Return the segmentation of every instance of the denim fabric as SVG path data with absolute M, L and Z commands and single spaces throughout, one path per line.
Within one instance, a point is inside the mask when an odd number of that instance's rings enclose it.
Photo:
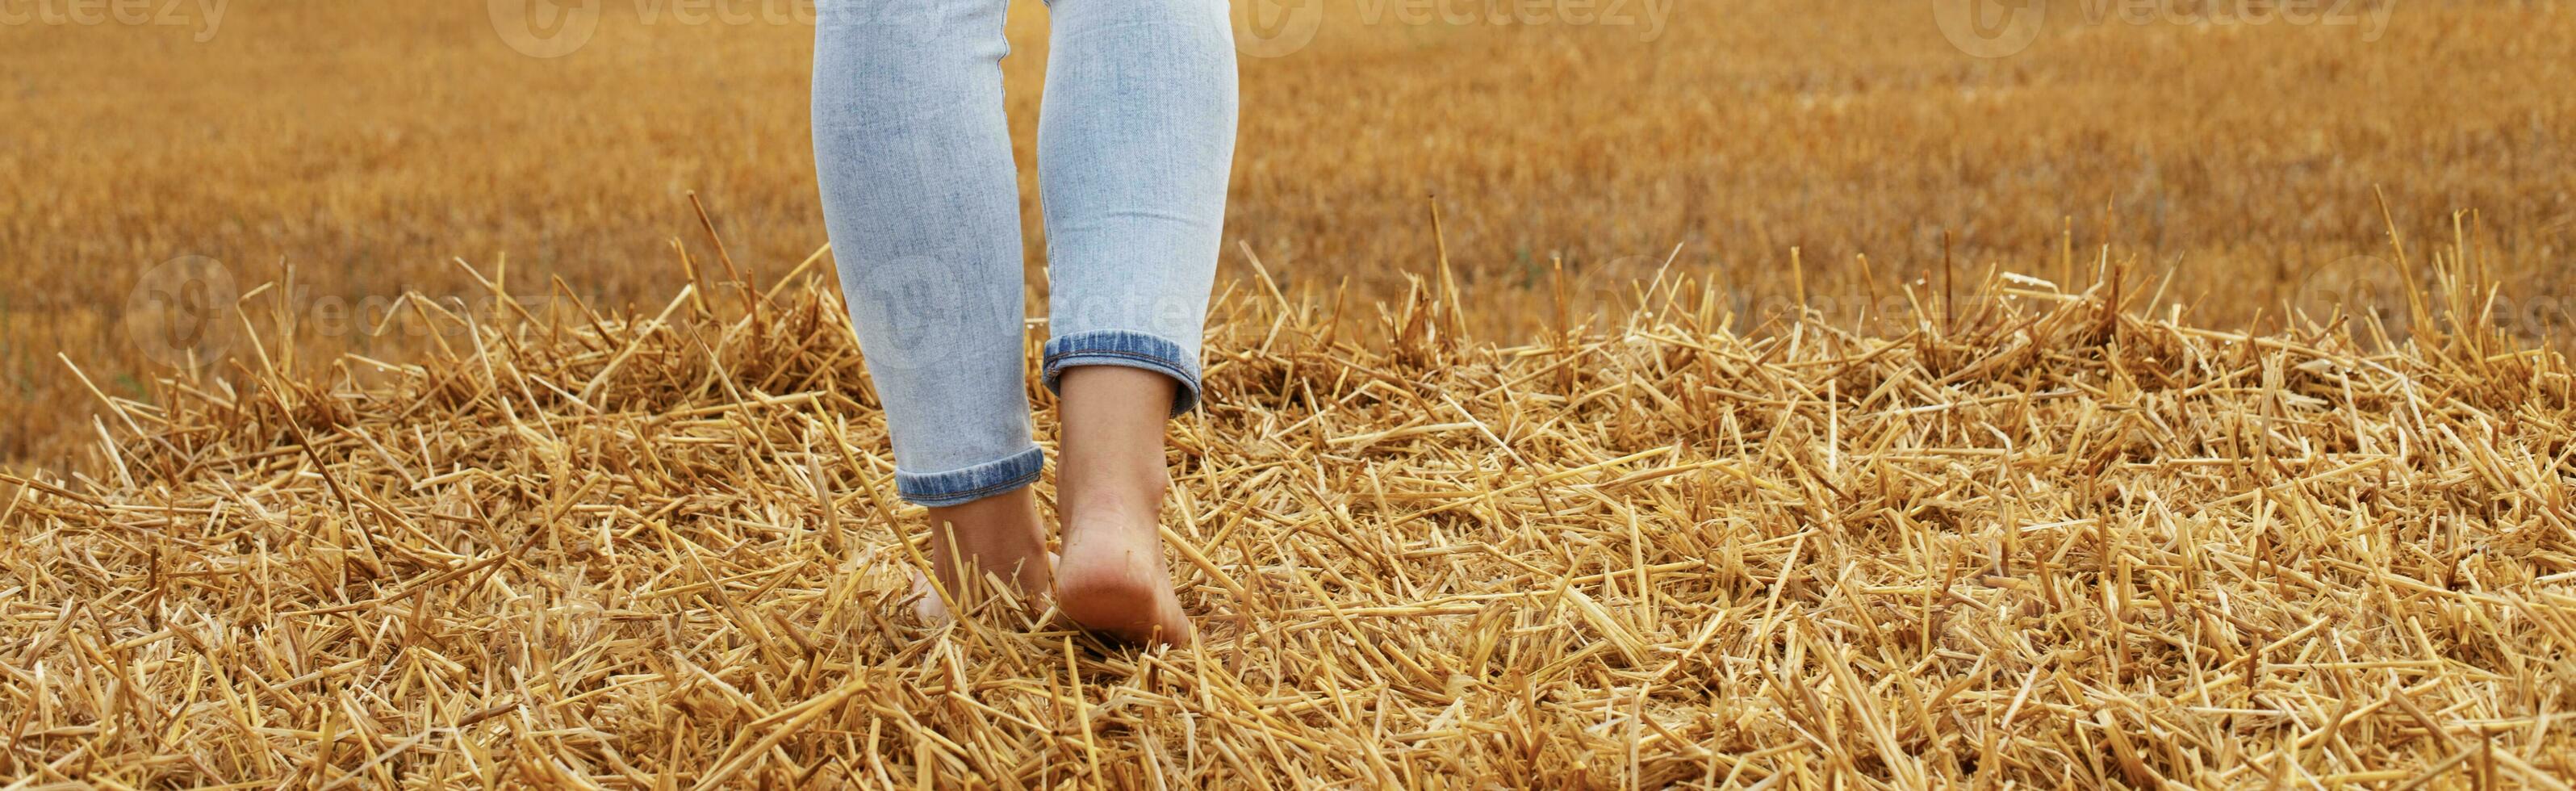
M 1044 459 L 1042 449 L 1033 445 L 1021 452 L 1004 458 L 971 467 L 935 473 L 913 473 L 897 468 L 896 479 L 898 493 L 907 501 L 926 506 L 945 506 L 956 505 L 1010 491 L 1034 483 L 1040 475 Z
M 1002 493 L 1035 480 L 1043 458 L 1032 438 L 1026 391 L 1024 271 L 1016 168 L 1002 100 L 1005 0 L 819 0 L 811 115 L 822 202 L 844 297 L 892 436 L 899 492 L 915 504 L 948 505 Z M 1166 372 L 1182 383 L 1175 411 L 1195 403 L 1201 337 L 1219 244 L 1237 110 L 1234 51 L 1225 0 L 1055 0 L 1050 6 L 1050 52 L 1038 126 L 1037 164 L 1047 244 L 1050 327 L 1046 383 L 1070 365 L 1124 365 Z
M 1190 410 L 1198 402 L 1199 368 L 1195 355 L 1173 342 L 1151 334 L 1120 330 L 1099 330 L 1073 335 L 1057 335 L 1045 345 L 1042 381 L 1050 390 L 1058 390 L 1060 375 L 1064 369 L 1075 366 L 1098 365 L 1129 367 L 1158 372 L 1171 376 L 1179 385 L 1170 412 L 1175 417 Z

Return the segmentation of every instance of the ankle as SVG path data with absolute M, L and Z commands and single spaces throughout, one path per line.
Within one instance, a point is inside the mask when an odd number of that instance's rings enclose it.
M 1070 545 L 1105 538 L 1132 542 L 1158 540 L 1164 487 L 1158 474 L 1153 482 L 1128 482 L 1120 486 L 1094 488 L 1087 491 L 1068 491 L 1064 494 L 1062 520 L 1064 540 Z
M 1158 511 L 1170 483 L 1170 477 L 1159 447 L 1154 447 L 1151 454 L 1132 452 L 1115 455 L 1074 449 L 1067 452 L 1059 479 L 1059 501 L 1068 510 L 1077 513 L 1099 511 L 1126 513 Z
M 1156 372 L 1113 366 L 1085 366 L 1068 369 L 1061 378 L 1059 488 L 1060 504 L 1068 519 L 1090 521 L 1106 517 L 1125 519 L 1152 518 L 1158 511 L 1169 480 L 1163 438 L 1175 382 Z

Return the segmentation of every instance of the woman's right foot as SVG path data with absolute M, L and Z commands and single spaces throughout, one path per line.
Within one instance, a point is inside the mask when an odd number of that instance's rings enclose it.
M 1026 487 L 960 505 L 929 508 L 932 535 L 925 548 L 946 597 L 931 587 L 929 577 L 915 578 L 916 613 L 928 623 L 946 619 L 952 605 L 972 608 L 1004 591 L 993 590 L 993 580 L 1010 589 L 1008 594 L 1036 612 L 1036 596 L 1048 590 L 1052 570 L 1032 489 Z
M 939 592 L 933 588 L 927 575 L 915 571 L 912 581 L 915 616 L 925 624 L 934 625 L 942 624 L 951 619 L 951 615 Z M 1044 609 L 1028 598 L 1028 592 L 1048 590 L 1044 587 L 1034 587 L 1014 594 L 1031 613 Z M 1053 569 L 1058 561 L 1057 554 L 1046 553 L 1046 568 Z M 1006 579 L 1010 577 L 995 570 L 994 576 Z

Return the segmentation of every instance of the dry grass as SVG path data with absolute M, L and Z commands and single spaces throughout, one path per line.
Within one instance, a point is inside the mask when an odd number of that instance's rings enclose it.
M 881 426 L 838 304 L 812 285 L 697 287 L 636 315 L 443 315 L 415 302 L 418 321 L 475 320 L 481 329 L 414 361 L 253 356 L 230 380 L 168 383 L 150 403 L 117 398 L 93 473 L 29 484 L 0 507 L 0 776 L 119 785 L 861 785 L 890 787 L 1753 786 L 1775 787 L 2413 785 L 2566 787 L 2576 736 L 2561 719 L 2576 684 L 2576 383 L 2563 356 L 2516 345 L 2484 320 L 2473 244 L 2408 263 L 2438 287 L 2413 291 L 2408 338 L 2347 324 L 2258 337 L 2197 328 L 2106 255 L 2080 291 L 2014 275 L 1897 290 L 1908 311 L 1739 332 L 1722 288 L 1678 270 L 1631 290 L 1611 324 L 1549 327 L 1534 345 L 1480 344 L 1447 269 L 1390 305 L 1252 279 L 1220 300 L 1204 411 L 1174 424 L 1173 566 L 1206 637 L 1194 650 L 1120 652 L 986 608 L 941 629 L 904 620 L 914 509 L 893 509 Z
M 1440 195 L 1470 325 L 1486 338 L 1525 340 L 1546 308 L 1551 258 L 1562 254 L 1578 304 L 1648 275 L 1680 243 L 1678 269 L 1721 281 L 1748 316 L 1781 311 L 1789 247 L 1803 247 L 1812 302 L 1848 322 L 1854 301 L 1941 266 L 1944 231 L 1958 262 L 2053 260 L 2069 228 L 2078 247 L 2101 241 L 2182 274 L 2174 290 L 2209 326 L 2271 330 L 2284 305 L 2399 308 L 2393 288 L 2342 289 L 2357 268 L 2334 262 L 2385 251 L 2376 186 L 2410 235 L 2446 236 L 2450 210 L 2482 211 L 2513 324 L 2529 335 L 2564 319 L 2576 208 L 2576 90 L 2576 11 L 2560 0 L 2397 0 L 2381 37 L 2355 26 L 2082 25 L 2081 2 L 2058 2 L 2046 37 L 2018 57 L 1980 61 L 1943 40 L 1926 2 L 1677 0 L 1659 36 L 1643 28 L 1364 23 L 1372 0 L 1320 1 L 1331 22 L 1305 51 L 1243 62 L 1244 117 L 1228 239 L 1252 245 L 1291 288 L 1350 279 L 1361 301 L 1396 297 L 1431 249 L 1418 227 L 1423 195 Z M 771 280 L 823 241 L 805 125 L 811 29 L 800 25 L 645 24 L 629 0 L 609 0 L 600 38 L 574 56 L 544 61 L 513 53 L 490 28 L 485 3 L 268 0 L 236 4 L 210 42 L 186 28 L 1 26 L 0 279 L 44 287 L 0 290 L 0 460 L 58 467 L 89 431 L 57 410 L 87 398 L 53 355 L 66 351 L 114 395 L 142 396 L 157 373 L 116 326 L 127 295 L 149 265 L 185 254 L 222 259 L 245 285 L 284 279 L 292 263 L 307 300 L 475 293 L 450 257 L 564 282 L 594 304 L 649 310 L 669 289 L 660 261 L 671 237 L 699 238 L 684 194 L 702 194 L 745 260 Z M 1006 67 L 1025 168 L 1045 48 L 1043 7 L 1022 0 Z M 417 350 L 346 330 L 302 337 L 305 351 L 400 356 Z

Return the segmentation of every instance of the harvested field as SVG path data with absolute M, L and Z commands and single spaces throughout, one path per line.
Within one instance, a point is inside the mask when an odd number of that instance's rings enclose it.
M 2211 15 L 2302 5 L 2306 0 L 1999 0 L 1984 7 L 2052 6 L 2043 37 L 2015 57 L 1977 58 L 1943 33 L 1935 10 L 1968 1 L 1538 0 L 1536 6 L 1599 24 L 1498 25 L 1449 12 L 1533 5 L 1529 0 L 1234 0 L 1239 9 L 1306 7 L 1323 15 L 1313 42 L 1291 54 L 1255 49 L 1243 57 L 1240 131 L 1225 239 L 1252 247 L 1288 287 L 1351 285 L 1356 307 L 1394 298 L 1433 255 L 1420 218 L 1425 194 L 1438 195 L 1471 332 L 1500 344 L 1528 342 L 1560 256 L 1578 309 L 1651 273 L 1681 244 L 1674 270 L 1721 281 L 1753 315 L 1789 305 L 1789 248 L 1803 248 L 1808 304 L 1835 322 L 1951 258 L 1978 272 L 1989 262 L 2048 262 L 2023 271 L 2056 280 L 2060 246 L 2100 242 L 2182 275 L 2170 293 L 2211 328 L 2273 332 L 2287 309 L 2403 310 L 2389 283 L 2360 275 L 2387 268 L 2383 205 L 2411 238 L 2448 238 L 2453 209 L 2482 213 L 2491 276 L 2508 287 L 2495 319 L 2527 336 L 2569 338 L 2576 298 L 2576 90 L 2576 17 L 2576 5 L 2556 0 L 2320 0 L 2329 22 L 2230 24 Z M 652 310 L 672 289 L 661 261 L 677 236 L 708 260 L 688 195 L 701 196 L 744 264 L 770 283 L 824 240 L 807 126 L 813 26 L 768 15 L 806 0 L 266 0 L 236 4 L 218 27 L 8 24 L 29 6 L 94 6 L 109 0 L 0 0 L 0 183 L 0 280 L 45 286 L 0 290 L 0 471 L 57 468 L 92 439 L 84 391 L 54 356 L 67 352 L 107 394 L 142 399 L 168 370 L 120 324 L 160 263 L 188 255 L 220 260 L 241 286 L 294 281 L 299 354 L 407 357 L 418 349 L 331 320 L 411 292 L 469 298 L 476 286 L 449 259 L 508 267 L 531 286 L 551 277 L 601 309 Z M 1050 23 L 1042 2 L 1014 2 L 1006 70 L 1032 276 L 1043 262 L 1033 139 Z M 562 5 L 601 10 L 595 40 L 564 58 L 531 58 L 508 45 L 492 14 Z
M 760 289 L 696 286 L 639 315 L 593 316 L 558 302 L 454 317 L 414 301 L 403 320 L 477 328 L 419 359 L 291 359 L 254 348 L 229 378 L 160 383 L 149 400 L 114 399 L 90 470 L 18 485 L 0 513 L 0 777 L 107 785 L 854 785 L 931 787 L 1715 786 L 2298 786 L 2565 787 L 2576 737 L 2559 716 L 2576 687 L 2575 382 L 2562 355 L 2520 346 L 2485 324 L 2472 244 L 2395 260 L 2415 275 L 2404 337 L 2341 320 L 2259 337 L 2197 328 L 2144 276 L 2104 255 L 2081 286 L 1996 274 L 1904 288 L 1904 313 L 1742 326 L 1721 289 L 1677 269 L 1627 291 L 1617 323 L 1550 327 L 1529 346 L 1480 343 L 1445 276 L 1382 306 L 1253 277 L 1220 299 L 1204 410 L 1175 423 L 1174 568 L 1205 635 L 1197 648 L 1138 654 L 1023 622 L 1000 602 L 933 629 L 904 615 L 919 510 L 894 508 L 881 424 L 838 304 L 802 274 Z

